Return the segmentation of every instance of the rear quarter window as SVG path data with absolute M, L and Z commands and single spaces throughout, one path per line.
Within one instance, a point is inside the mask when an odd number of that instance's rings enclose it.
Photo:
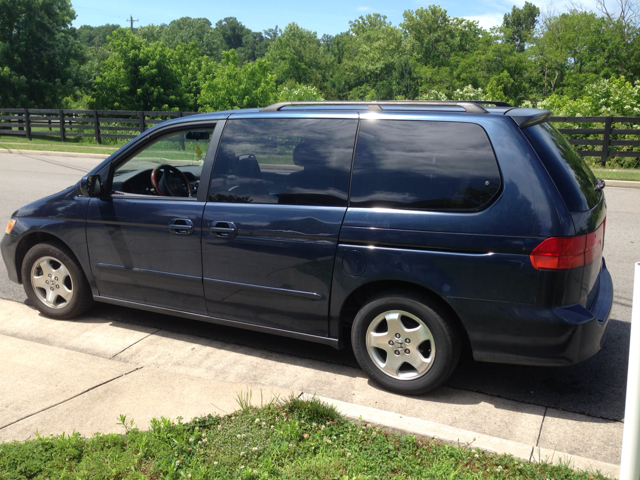
M 574 212 L 588 211 L 597 205 L 603 193 L 594 189 L 596 178 L 584 161 L 577 153 L 561 133 L 548 123 L 542 123 L 522 130 L 541 160 L 559 191 L 569 211 Z
M 455 211 L 475 211 L 488 204 L 500 191 L 501 179 L 495 156 L 487 135 L 481 126 L 469 123 L 391 120 L 366 120 L 361 123 L 358 135 L 351 188 L 350 205 L 354 207 L 380 207 Z

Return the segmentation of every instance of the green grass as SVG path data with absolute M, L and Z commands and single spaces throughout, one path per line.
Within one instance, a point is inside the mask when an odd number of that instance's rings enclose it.
M 184 423 L 163 418 L 151 422 L 150 431 L 139 431 L 131 421 L 122 416 L 120 422 L 126 431 L 123 435 L 111 434 L 85 438 L 77 434 L 38 438 L 34 440 L 0 444 L 0 478 L 8 480 L 58 478 L 176 479 L 180 478 L 201 479 L 217 478 L 258 479 L 404 479 L 408 478 L 521 479 L 598 479 L 606 477 L 583 472 L 576 472 L 565 466 L 553 466 L 543 463 L 529 463 L 505 455 L 489 455 L 480 451 L 444 444 L 438 441 L 388 433 L 372 426 L 355 424 L 339 417 L 334 408 L 317 401 L 289 400 L 285 402 L 274 402 L 263 408 L 249 407 L 250 398 L 241 396 L 238 400 L 242 410 L 224 417 L 210 415 Z
M 606 180 L 621 180 L 636 181 L 640 181 L 640 170 L 636 169 L 592 169 L 595 176 Z
M 46 151 L 74 152 L 79 153 L 92 153 L 109 154 L 115 151 L 127 141 L 113 141 L 111 139 L 109 144 L 100 145 L 92 138 L 69 137 L 65 143 L 56 137 L 35 137 L 30 141 L 25 138 L 16 136 L 0 135 L 0 152 L 4 149 L 35 150 Z

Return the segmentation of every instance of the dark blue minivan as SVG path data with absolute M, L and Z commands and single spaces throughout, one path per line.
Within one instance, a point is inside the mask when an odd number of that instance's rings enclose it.
M 548 123 L 549 111 L 513 107 L 499 102 L 292 102 L 255 109 L 201 114 L 164 122 L 144 132 L 108 158 L 72 187 L 19 209 L 13 215 L 0 246 L 11 280 L 22 283 L 32 304 L 46 316 L 65 320 L 83 313 L 98 301 L 318 342 L 339 348 L 349 340 L 359 364 L 373 380 L 390 390 L 407 394 L 425 393 L 443 383 L 456 367 L 462 347 L 468 344 L 475 360 L 536 365 L 566 365 L 584 360 L 600 350 L 612 306 L 613 288 L 603 257 L 606 210 L 603 186 L 559 132 Z

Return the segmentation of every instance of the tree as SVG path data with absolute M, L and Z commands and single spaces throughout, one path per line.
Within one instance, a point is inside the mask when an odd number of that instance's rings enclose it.
M 290 81 L 321 88 L 323 81 L 326 77 L 331 59 L 317 37 L 316 33 L 302 28 L 292 22 L 285 29 L 271 44 L 265 57 L 269 61 L 276 76 L 278 85 Z
M 481 33 L 477 23 L 457 17 L 449 17 L 446 10 L 434 5 L 424 8 L 420 8 L 415 11 L 408 10 L 403 13 L 404 21 L 401 25 L 405 32 L 409 50 L 413 56 L 420 64 L 434 67 L 447 65 L 454 54 L 464 52 L 469 52 L 473 50 Z
M 258 32 L 252 32 L 243 36 L 243 47 L 239 49 L 238 54 L 243 57 L 244 61 L 254 61 L 265 56 L 272 41 L 272 39 L 269 35 Z
M 226 46 L 225 50 L 242 48 L 244 44 L 244 37 L 252 33 L 251 30 L 246 27 L 234 17 L 227 17 L 218 21 L 215 26 L 215 30 L 219 33 Z
M 324 99 L 320 92 L 316 87 L 292 83 L 288 85 L 286 84 L 281 85 L 278 91 L 278 101 L 320 101 Z
M 200 111 L 214 111 L 265 106 L 277 101 L 275 76 L 270 73 L 270 67 L 268 61 L 264 59 L 260 59 L 255 62 L 247 63 L 240 67 L 238 63 L 238 56 L 234 49 L 223 53 L 223 62 L 218 64 L 210 63 L 206 69 L 201 72 L 201 80 L 202 88 L 199 100 L 200 105 Z
M 205 18 L 199 18 L 183 17 L 169 23 L 164 29 L 160 38 L 168 47 L 175 48 L 181 44 L 188 44 L 194 42 L 197 44 L 201 54 L 211 57 L 219 61 L 222 57 L 222 51 L 231 48 L 226 46 L 221 32 L 211 27 L 211 22 Z
M 511 12 L 504 15 L 502 27 L 503 27 L 505 41 L 515 46 L 515 51 L 521 53 L 525 51 L 526 44 L 529 42 L 533 35 L 540 12 L 539 8 L 533 4 L 525 1 L 524 7 L 520 8 L 513 6 Z
M 152 110 L 185 109 L 189 107 L 191 102 L 185 91 L 182 76 L 184 63 L 174 50 L 170 49 L 161 42 L 148 43 L 125 29 L 119 29 L 112 34 L 109 44 L 111 55 L 101 64 L 100 73 L 95 82 L 90 108 L 107 109 Z
M 78 28 L 77 33 L 79 42 L 85 46 L 98 48 L 108 44 L 108 38 L 106 38 L 112 34 L 112 32 L 120 28 L 120 26 L 116 24 L 107 24 L 100 26 L 93 27 L 95 26 L 84 25 Z
M 64 97 L 73 93 L 79 85 L 78 65 L 82 62 L 82 51 L 71 24 L 76 15 L 68 0 L 0 0 L 0 105 L 11 107 L 52 108 L 61 106 Z
M 549 109 L 556 115 L 561 116 L 640 116 L 640 80 L 636 81 L 634 85 L 623 77 L 617 78 L 613 77 L 609 79 L 601 79 L 585 87 L 582 95 L 575 99 L 555 94 L 538 103 L 538 107 Z
M 567 13 L 546 18 L 543 22 L 540 33 L 535 40 L 535 46 L 531 51 L 537 58 L 544 75 L 543 97 L 554 92 L 568 95 L 574 98 L 581 95 L 584 86 L 594 82 L 598 79 L 627 73 L 625 57 L 637 55 L 624 40 L 622 33 L 614 24 L 609 23 L 607 19 L 592 12 L 573 10 Z
M 351 90 L 348 98 L 355 100 L 394 99 L 396 95 L 396 82 L 406 87 L 405 81 L 407 76 L 411 78 L 411 68 L 403 51 L 402 38 L 402 32 L 386 20 L 386 16 L 378 14 L 368 14 L 350 22 L 349 36 L 344 45 L 344 51 L 341 68 L 351 80 Z M 399 64 L 401 68 L 398 75 L 393 74 Z M 406 88 L 403 89 L 402 95 L 406 95 Z
M 475 58 L 482 50 L 479 48 L 485 33 L 475 22 L 455 17 L 449 17 L 447 11 L 434 4 L 426 8 L 421 8 L 414 11 L 408 10 L 404 12 L 404 21 L 401 25 L 404 31 L 404 36 L 408 53 L 414 63 L 414 76 L 421 95 L 434 91 L 442 92 L 449 97 L 456 89 L 472 83 L 475 88 L 483 85 L 477 84 L 476 79 L 471 81 L 467 78 L 457 79 L 457 72 L 462 72 L 464 76 L 469 76 L 468 72 L 463 71 L 457 67 L 467 58 L 475 76 L 482 75 L 477 70 Z

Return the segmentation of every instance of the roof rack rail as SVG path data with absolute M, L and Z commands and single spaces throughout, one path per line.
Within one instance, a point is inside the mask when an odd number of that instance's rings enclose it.
M 488 111 L 479 104 L 493 104 L 497 106 L 511 106 L 504 102 L 480 101 L 414 101 L 401 100 L 397 101 L 296 101 L 275 103 L 260 109 L 261 112 L 271 112 L 280 111 L 283 107 L 292 106 L 336 106 L 343 105 L 348 106 L 359 105 L 368 106 L 369 110 L 378 111 L 382 110 L 381 106 L 455 106 L 463 108 L 468 113 L 488 113 Z
M 482 105 L 493 105 L 497 107 L 512 107 L 514 106 L 509 103 L 504 101 L 497 101 L 487 100 L 479 101 L 473 100 L 472 103 L 474 103 Z

